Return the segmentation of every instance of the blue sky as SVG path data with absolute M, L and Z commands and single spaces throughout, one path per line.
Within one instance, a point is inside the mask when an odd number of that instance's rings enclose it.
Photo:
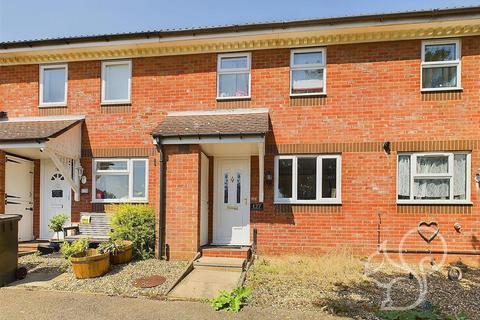
M 270 21 L 315 18 L 388 12 L 451 7 L 480 5 L 480 0 L 475 1 L 465 0 L 460 1 L 452 0 L 398 0 L 394 1 L 378 0 L 239 0 L 129 0 L 0 0 L 0 42 L 16 40 L 28 40 L 42 38 L 128 32 L 174 28 L 182 28 Z

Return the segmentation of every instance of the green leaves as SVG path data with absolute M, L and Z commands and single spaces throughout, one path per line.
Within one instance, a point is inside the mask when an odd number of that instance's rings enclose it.
M 72 255 L 84 252 L 89 248 L 89 243 L 88 239 L 77 239 L 71 243 L 65 242 L 61 245 L 60 251 L 65 258 L 65 259 L 69 259 Z
M 54 232 L 59 232 L 63 230 L 63 228 L 64 224 L 70 219 L 64 214 L 57 214 L 50 219 L 50 223 L 48 225 L 49 230 L 50 230 Z
M 150 258 L 154 255 L 155 239 L 155 212 L 153 208 L 147 205 L 122 204 L 122 205 L 115 206 L 111 222 L 111 225 L 113 229 L 111 236 L 112 240 L 127 240 L 132 241 L 133 251 L 134 257 L 137 259 L 146 259 Z
M 219 296 L 211 300 L 210 301 L 212 306 L 216 311 L 223 310 L 236 313 L 240 311 L 243 306 L 246 302 L 247 298 L 251 296 L 252 292 L 250 288 L 243 287 L 239 287 L 228 293 L 227 291 L 221 290 Z

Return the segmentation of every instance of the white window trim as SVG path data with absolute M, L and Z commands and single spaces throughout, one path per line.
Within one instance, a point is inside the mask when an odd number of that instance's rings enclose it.
M 148 178 L 149 174 L 149 162 L 147 158 L 100 158 L 92 160 L 92 203 L 148 203 L 148 188 L 149 182 Z M 96 199 L 96 175 L 124 175 L 127 173 L 129 177 L 129 194 L 128 199 Z M 138 197 L 133 197 L 133 161 L 145 161 L 145 197 L 140 198 Z M 96 164 L 100 162 L 110 162 L 113 161 L 127 161 L 127 170 L 96 170 Z
M 397 204 L 472 204 L 471 199 L 471 156 L 470 152 L 464 151 L 466 152 L 412 152 L 398 153 L 397 157 L 396 174 L 396 182 L 398 181 L 398 164 L 399 156 L 410 155 L 410 199 L 398 199 L 398 183 L 396 183 L 396 193 Z M 450 177 L 451 180 L 450 185 L 450 200 L 428 200 L 414 199 L 414 177 L 427 178 L 435 178 Z M 438 155 L 449 156 L 449 174 L 429 174 L 427 175 L 414 173 L 416 168 L 416 158 L 420 156 L 440 156 Z M 453 199 L 453 159 L 456 154 L 466 155 L 466 199 L 458 199 L 460 200 Z
M 315 154 L 310 155 L 306 154 L 304 155 L 280 155 L 275 157 L 274 162 L 274 204 L 341 204 L 341 161 L 341 155 L 321 154 L 323 155 Z M 317 187 L 316 185 L 317 196 L 317 200 L 297 200 L 297 158 L 312 158 L 317 157 Z M 336 183 L 337 187 L 337 198 L 322 198 L 322 159 L 336 159 L 337 161 Z M 278 161 L 282 159 L 292 159 L 292 198 L 280 198 L 278 191 L 279 174 L 278 171 Z
M 251 99 L 251 52 L 238 52 L 236 53 L 218 54 L 217 59 L 217 69 L 216 100 L 232 100 Z M 236 73 L 243 74 L 248 73 L 248 96 L 220 97 L 219 95 L 220 75 L 225 74 L 237 74 Z M 221 59 L 227 57 L 247 57 L 247 68 L 221 69 Z
M 68 64 L 49 64 L 47 65 L 40 65 L 39 68 L 39 107 L 45 107 L 43 108 L 52 107 L 63 107 L 67 106 L 68 90 Z M 58 102 L 43 102 L 44 76 L 44 70 L 49 69 L 55 69 L 58 68 L 65 68 L 65 74 L 64 101 Z
M 292 49 L 290 56 L 290 79 L 289 92 L 291 97 L 302 96 L 323 96 L 327 94 L 326 87 L 326 82 L 327 78 L 326 73 L 327 73 L 326 62 L 326 53 L 327 49 L 324 47 L 320 48 L 298 49 Z M 292 85 L 293 80 L 292 75 L 293 71 L 298 70 L 308 70 L 310 69 L 323 69 L 323 92 L 305 93 L 292 93 L 293 86 Z M 322 52 L 322 59 L 323 63 L 319 64 L 314 64 L 294 65 L 294 53 L 309 53 L 312 52 Z
M 420 88 L 421 92 L 442 91 L 448 91 L 463 90 L 461 83 L 461 40 L 459 39 L 441 39 L 439 40 L 426 40 L 422 41 L 421 54 L 420 82 Z M 442 67 L 451 67 L 456 65 L 457 69 L 457 87 L 428 88 L 423 88 L 423 68 Z M 451 61 L 429 62 L 425 62 L 425 45 L 431 45 L 452 44 L 453 42 L 456 46 L 456 55 L 457 59 Z
M 102 61 L 101 69 L 101 104 L 105 105 L 112 104 L 127 104 L 131 103 L 131 96 L 132 74 L 132 60 L 113 60 L 111 61 Z M 106 89 L 105 80 L 105 75 L 106 67 L 112 65 L 123 65 L 127 64 L 129 69 L 128 88 L 128 99 L 106 100 L 105 97 L 105 87 Z

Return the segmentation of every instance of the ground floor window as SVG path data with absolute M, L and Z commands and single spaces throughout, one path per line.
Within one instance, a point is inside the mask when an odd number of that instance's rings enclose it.
M 93 164 L 93 202 L 144 202 L 148 200 L 148 160 L 135 158 L 133 159 L 94 159 Z
M 275 203 L 340 203 L 340 187 L 341 159 L 340 155 L 290 155 L 286 156 L 277 156 L 275 159 Z
M 443 153 L 438 152 L 434 153 L 422 153 L 398 154 L 398 160 L 397 171 L 398 175 L 397 180 L 397 198 L 399 203 L 406 202 L 438 203 L 447 202 L 466 202 L 470 201 L 470 185 L 469 181 L 470 163 L 470 154 L 465 152 Z

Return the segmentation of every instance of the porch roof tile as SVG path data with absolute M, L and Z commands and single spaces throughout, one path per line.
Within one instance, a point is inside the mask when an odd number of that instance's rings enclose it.
M 195 136 L 233 135 L 259 135 L 267 133 L 269 129 L 269 117 L 268 110 L 261 109 L 256 112 L 236 113 L 232 112 L 218 113 L 180 114 L 169 114 L 152 133 L 153 136 L 162 137 Z
M 0 142 L 21 141 L 31 141 L 38 140 L 42 141 L 54 137 L 68 129 L 82 120 L 57 120 L 53 121 L 6 121 L 4 122 L 0 121 Z

